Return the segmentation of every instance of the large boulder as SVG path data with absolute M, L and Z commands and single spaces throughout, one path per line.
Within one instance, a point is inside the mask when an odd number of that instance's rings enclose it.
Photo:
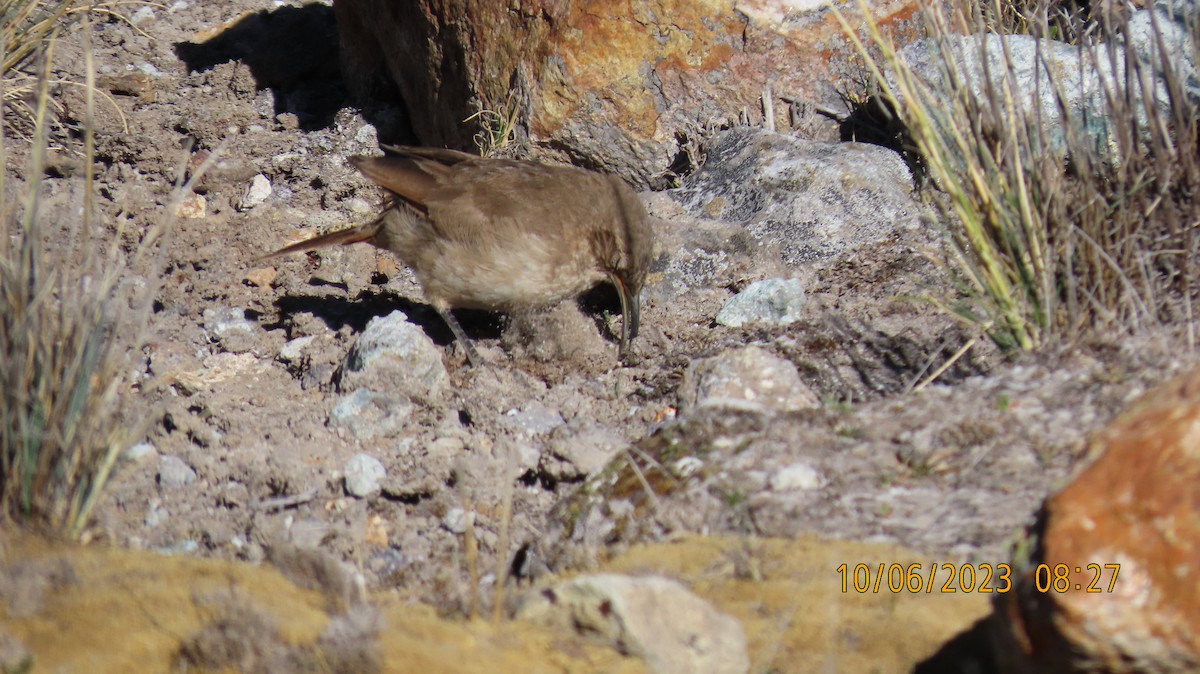
M 1195 488 L 1200 481 L 1200 369 L 1152 391 L 1093 439 L 1090 450 L 1097 457 L 1065 488 L 1048 500 L 1032 538 L 1015 560 L 1013 592 L 997 595 L 995 622 L 996 652 L 1009 672 L 1110 674 L 1136 672 L 1193 672 L 1200 668 L 1200 492 Z
M 334 3 L 341 39 L 343 67 L 348 84 L 360 97 L 394 84 L 406 106 L 419 143 L 469 149 L 479 125 L 463 121 L 483 108 L 515 117 L 518 135 L 537 156 L 603 167 L 642 187 L 665 187 L 673 163 L 687 161 L 701 132 L 739 120 L 785 130 L 796 123 L 792 102 L 834 104 L 839 101 L 830 65 L 835 56 L 853 54 L 825 3 L 778 0 L 717 0 L 613 3 L 599 1 L 526 0 L 504 3 L 487 0 L 338 0 Z M 871 0 L 873 18 L 901 33 L 920 21 L 912 0 Z M 855 21 L 853 5 L 843 10 Z

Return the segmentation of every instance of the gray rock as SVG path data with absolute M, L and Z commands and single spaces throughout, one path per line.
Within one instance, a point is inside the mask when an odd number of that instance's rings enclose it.
M 340 398 L 331 411 L 328 420 L 329 426 L 346 428 L 357 438 L 362 440 L 378 437 L 391 437 L 397 434 L 405 425 L 415 410 L 415 406 L 407 397 L 374 392 L 369 389 L 361 388 Z
M 563 463 L 543 465 L 543 470 L 557 479 L 574 479 L 591 475 L 601 470 L 619 453 L 630 445 L 619 433 L 612 429 L 587 421 L 574 420 L 568 426 L 558 430 L 553 436 L 549 444 L 549 450 Z
M 784 264 L 793 266 L 823 258 L 853 246 L 885 239 L 899 229 L 918 227 L 924 209 L 912 197 L 913 182 L 910 172 L 896 153 L 875 145 L 851 143 L 822 143 L 757 129 L 739 127 L 722 133 L 710 149 L 703 168 L 685 180 L 684 186 L 669 193 L 692 214 L 741 225 L 756 241 L 776 250 Z
M 500 426 L 520 433 L 528 437 L 532 437 L 546 434 L 565 423 L 563 418 L 558 411 L 547 406 L 539 401 L 533 401 L 522 409 L 511 409 L 499 417 L 498 422 Z
M 708 406 L 748 407 L 761 412 L 778 412 L 811 408 L 819 405 L 819 398 L 801 381 L 797 370 L 790 362 L 772 354 L 759 347 L 750 346 L 726 351 L 719 355 L 694 361 L 685 373 L 679 390 L 680 406 L 686 409 Z
M 650 670 L 659 674 L 743 674 L 750 668 L 743 628 L 737 620 L 720 612 L 672 579 L 654 576 L 638 577 L 600 574 L 579 577 L 527 595 L 517 611 L 518 618 L 564 630 L 570 630 L 601 638 L 613 647 L 643 659 Z
M 308 335 L 290 340 L 281 347 L 278 354 L 278 359 L 283 362 L 288 363 L 298 362 L 303 356 L 306 350 L 317 337 L 314 335 Z
M 404 312 L 396 311 L 387 316 L 372 319 L 350 350 L 337 378 L 338 387 L 345 392 L 367 387 L 375 391 L 407 396 L 417 400 L 434 400 L 444 392 L 448 383 L 448 376 L 438 348 L 419 327 L 409 322 Z
M 346 464 L 344 470 L 344 483 L 347 494 L 359 498 L 366 498 L 378 494 L 381 489 L 381 482 L 386 476 L 386 470 L 382 463 L 374 457 L 364 453 L 353 455 Z
M 194 483 L 197 477 L 195 470 L 179 458 L 173 455 L 163 455 L 160 460 L 158 478 L 158 482 L 162 487 L 171 488 L 178 488 Z
M 803 284 L 797 279 L 768 279 L 750 284 L 741 292 L 726 302 L 716 317 L 716 323 L 731 327 L 740 327 L 745 324 L 760 323 L 783 326 L 801 319 L 801 312 L 805 303 L 805 294 Z
M 243 353 L 251 350 L 254 345 L 257 326 L 245 318 L 242 308 L 220 307 L 205 309 L 203 313 L 204 328 L 216 342 L 220 344 L 223 349 L 231 353 Z
M 648 212 L 655 224 L 656 245 L 652 272 L 657 278 L 643 290 L 643 301 L 647 303 L 673 303 L 684 294 L 693 299 L 697 290 L 716 292 L 743 279 L 766 276 L 785 275 L 788 271 L 778 260 L 779 254 L 754 239 L 743 226 L 694 215 L 667 193 L 654 193 L 644 198 Z
M 958 90 L 945 84 L 948 79 L 943 53 L 952 54 L 957 80 L 965 83 L 976 98 L 983 99 L 991 81 L 999 91 L 1007 78 L 1015 94 L 1013 98 L 1031 124 L 1041 121 L 1048 151 L 1063 152 L 1066 148 L 1066 120 L 1087 136 L 1101 157 L 1113 152 L 1111 121 L 1107 118 L 1106 91 L 1125 90 L 1124 46 L 1115 44 L 1115 60 L 1109 57 L 1110 44 L 1081 46 L 1025 35 L 980 34 L 948 36 L 940 44 L 931 38 L 915 41 L 898 52 L 920 78 L 929 83 L 932 96 L 950 96 L 942 92 Z M 1164 2 L 1134 13 L 1123 34 L 1135 55 L 1154 76 L 1151 104 L 1166 112 L 1170 104 L 1167 87 L 1160 73 L 1164 57 L 1171 64 L 1185 88 L 1185 95 L 1195 103 L 1200 97 L 1188 22 L 1195 20 L 1194 3 Z M 1144 130 L 1148 123 L 1140 87 L 1134 86 L 1127 92 L 1134 97 L 1132 108 Z M 950 109 L 948 99 L 931 107 Z M 1161 48 L 1156 35 L 1155 27 L 1162 38 Z M 1061 107 L 1056 89 L 1063 95 Z

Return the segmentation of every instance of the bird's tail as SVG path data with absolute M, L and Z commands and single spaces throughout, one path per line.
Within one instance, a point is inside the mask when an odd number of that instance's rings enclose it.
M 296 252 L 304 252 L 320 248 L 338 245 L 347 245 L 360 242 L 371 242 L 383 227 L 384 217 L 381 215 L 372 221 L 350 228 L 333 232 L 318 236 L 286 246 L 268 254 L 258 257 L 256 261 L 266 260 Z

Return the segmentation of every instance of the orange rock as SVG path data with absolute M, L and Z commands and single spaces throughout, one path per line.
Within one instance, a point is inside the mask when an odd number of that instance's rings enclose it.
M 1066 487 L 1045 502 L 1030 549 L 1019 555 L 1014 592 L 998 596 L 993 621 L 998 656 L 1009 671 L 1110 673 L 1147 672 L 1193 672 L 1200 667 L 1200 377 L 1199 369 L 1153 390 L 1092 439 L 1088 454 L 1096 458 Z
M 389 279 L 399 274 L 402 270 L 392 257 L 387 255 L 378 255 L 376 258 L 376 272 L 382 276 Z
M 389 542 L 388 530 L 386 522 L 377 513 L 369 517 L 367 521 L 364 541 L 367 545 L 380 548 L 384 548 L 388 546 Z
M 176 208 L 176 213 L 177 217 L 188 219 L 202 219 L 206 217 L 207 213 L 206 199 L 203 195 L 191 193 L 185 196 L 178 204 Z
M 277 272 L 276 268 L 271 266 L 253 269 L 247 272 L 244 277 L 244 281 L 254 285 L 261 289 L 269 288 L 277 276 Z
M 335 4 L 344 72 L 349 85 L 360 96 L 370 95 L 382 78 L 394 81 L 410 113 L 420 143 L 470 149 L 481 119 L 494 124 L 514 112 L 518 134 L 526 134 L 536 158 L 581 160 L 626 178 L 638 186 L 665 186 L 664 174 L 704 129 L 739 120 L 785 130 L 791 125 L 790 102 L 841 105 L 831 61 L 847 63 L 854 53 L 825 3 L 778 0 L 677 0 L 614 2 L 607 0 L 524 0 L 500 3 L 489 0 L 337 0 Z M 884 26 L 904 34 L 921 23 L 916 0 L 869 0 L 871 14 Z M 481 106 L 499 114 L 474 116 Z M 857 8 L 843 7 L 854 24 Z

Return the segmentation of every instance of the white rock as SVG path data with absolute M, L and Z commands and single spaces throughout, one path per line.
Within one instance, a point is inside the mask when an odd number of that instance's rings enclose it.
M 764 412 L 779 412 L 817 407 L 820 400 L 801 380 L 795 366 L 785 359 L 778 357 L 759 347 L 750 346 L 727 350 L 716 356 L 694 361 L 685 373 L 679 389 L 680 406 L 687 409 L 708 406 L 718 406 L 754 409 Z
M 256 174 L 237 205 L 238 211 L 247 211 L 262 203 L 271 196 L 273 189 L 269 180 L 264 174 Z
M 771 477 L 769 483 L 772 490 L 778 492 L 800 490 L 810 490 L 819 488 L 823 482 L 820 472 L 810 465 L 803 463 L 796 463 L 784 467 L 774 473 Z
M 468 520 L 474 517 L 474 513 L 467 513 L 463 508 L 451 508 L 442 519 L 441 523 L 444 528 L 452 533 L 459 535 L 465 533 L 468 525 Z
M 386 470 L 382 463 L 376 458 L 364 453 L 360 453 L 352 457 L 347 463 L 344 469 L 344 478 L 346 493 L 359 498 L 365 498 L 377 494 L 381 489 L 380 483 L 386 476 Z
M 136 462 L 144 458 L 157 455 L 157 450 L 152 444 L 143 442 L 134 445 L 128 448 L 124 453 L 124 459 Z
M 685 479 L 697 473 L 704 465 L 703 460 L 693 456 L 685 456 L 675 461 L 672 465 L 673 470 L 676 476 L 681 479 Z
M 337 384 L 344 392 L 364 387 L 376 391 L 400 392 L 416 400 L 429 400 L 441 395 L 448 386 L 449 379 L 440 350 L 419 326 L 409 322 L 404 312 L 396 311 L 387 316 L 373 318 L 348 353 Z

